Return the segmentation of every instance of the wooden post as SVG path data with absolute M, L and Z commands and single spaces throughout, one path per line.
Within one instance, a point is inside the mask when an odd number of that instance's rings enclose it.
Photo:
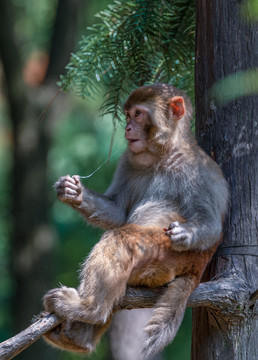
M 209 279 L 215 278 L 217 282 L 227 279 L 232 280 L 232 288 L 227 289 L 231 302 L 224 309 L 214 307 L 206 308 L 202 307 L 193 309 L 193 327 L 192 360 L 238 359 L 249 360 L 256 360 L 258 356 L 258 337 L 257 306 L 258 270 L 257 266 L 258 256 L 257 245 L 258 223 L 258 95 L 235 99 L 224 105 L 215 102 L 210 93 L 212 86 L 219 80 L 233 73 L 243 70 L 258 67 L 258 36 L 257 25 L 251 24 L 245 21 L 240 12 L 240 0 L 197 0 L 196 64 L 196 135 L 198 143 L 209 155 L 213 156 L 222 169 L 229 183 L 231 192 L 231 203 L 228 215 L 225 222 L 224 240 L 209 269 Z M 242 283 L 244 291 L 243 296 L 245 300 L 242 305 L 233 300 L 238 291 L 234 287 L 235 282 Z M 239 87 L 244 86 L 243 82 L 239 83 Z

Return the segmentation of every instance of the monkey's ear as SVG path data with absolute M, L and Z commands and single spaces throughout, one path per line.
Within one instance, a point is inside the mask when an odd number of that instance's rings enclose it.
M 176 120 L 178 120 L 184 116 L 185 112 L 185 103 L 183 98 L 179 96 L 175 96 L 170 99 L 170 105 L 172 110 L 173 116 Z

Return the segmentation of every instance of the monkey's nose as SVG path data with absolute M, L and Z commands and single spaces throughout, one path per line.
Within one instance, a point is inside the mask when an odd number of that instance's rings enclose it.
M 127 124 L 125 128 L 125 131 L 128 132 L 131 130 L 131 125 L 129 124 Z

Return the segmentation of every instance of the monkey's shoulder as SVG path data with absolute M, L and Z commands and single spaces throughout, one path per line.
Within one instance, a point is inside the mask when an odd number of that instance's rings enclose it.
M 228 185 L 222 172 L 218 164 L 197 145 L 194 148 L 183 152 L 181 157 L 177 157 L 175 162 L 172 156 L 166 170 L 166 174 L 164 178 L 167 178 L 166 182 L 171 184 L 173 188 L 173 192 L 179 194 L 184 200 L 187 196 L 190 200 L 194 200 L 198 198 L 205 199 L 210 202 L 212 199 L 220 202 L 225 209 L 228 199 Z
M 228 195 L 228 186 L 227 182 L 219 165 L 208 155 L 200 148 L 198 146 L 198 151 L 199 157 L 198 155 L 197 169 L 199 178 L 202 179 L 208 183 L 210 187 L 217 188 L 215 187 L 220 188 L 223 193 L 224 191 L 226 198 Z
M 197 176 L 204 177 L 206 176 L 220 179 L 224 178 L 223 174 L 218 164 L 197 145 L 195 143 L 187 149 L 183 149 L 180 151 L 171 154 L 171 155 L 167 160 L 167 164 L 165 164 L 166 170 L 169 173 L 174 176 L 185 176 L 193 179 L 194 177 L 189 175 L 191 174 Z

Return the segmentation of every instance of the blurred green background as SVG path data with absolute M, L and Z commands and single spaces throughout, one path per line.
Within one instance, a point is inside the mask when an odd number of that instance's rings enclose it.
M 32 317 L 42 309 L 41 299 L 48 288 L 55 287 L 60 283 L 70 286 L 77 286 L 78 271 L 81 263 L 100 236 L 101 231 L 86 224 L 76 212 L 56 200 L 52 185 L 61 175 L 70 174 L 88 175 L 98 167 L 108 156 L 113 130 L 111 119 L 107 117 L 100 119 L 97 112 L 102 99 L 83 101 L 69 95 L 59 95 L 43 119 L 38 119 L 41 113 L 55 94 L 58 88 L 55 84 L 59 78 L 45 73 L 52 56 L 50 56 L 56 17 L 58 2 L 53 0 L 12 0 L 14 28 L 14 38 L 18 48 L 21 62 L 23 91 L 26 92 L 26 110 L 19 124 L 12 120 L 12 108 L 10 91 L 7 82 L 11 80 L 5 76 L 5 67 L 0 65 L 0 251 L 0 341 L 7 339 L 28 326 Z M 85 186 L 100 192 L 104 191 L 111 182 L 117 160 L 125 147 L 123 136 L 123 124 L 118 126 L 112 151 L 114 157 L 90 178 L 84 180 Z M 163 353 L 162 359 L 190 360 L 191 326 L 191 312 L 188 308 L 183 324 L 175 340 Z M 73 50 L 87 27 L 95 21 L 94 14 L 110 3 L 106 0 L 92 1 L 75 1 L 78 10 L 73 37 Z M 19 355 L 16 359 L 76 359 L 80 357 L 67 353 L 61 353 L 48 347 L 40 341 Z M 99 359 L 112 359 L 107 335 L 90 358 Z M 37 190 L 40 182 L 41 173 L 46 182 L 45 191 Z M 43 134 L 44 141 L 38 141 L 38 134 Z M 59 48 L 57 42 L 53 50 L 58 53 Z

